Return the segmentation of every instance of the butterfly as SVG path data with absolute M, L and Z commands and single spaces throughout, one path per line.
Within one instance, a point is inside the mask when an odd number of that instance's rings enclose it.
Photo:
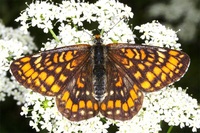
M 25 87 L 28 88 L 45 96 L 55 96 L 57 107 L 60 113 L 71 121 L 79 121 L 88 119 L 94 117 L 100 113 L 107 118 L 124 121 L 130 119 L 139 112 L 142 106 L 144 96 L 142 92 L 151 92 L 156 91 L 178 80 L 184 75 L 188 68 L 190 61 L 189 55 L 181 51 L 161 47 L 122 43 L 115 43 L 104 45 L 101 43 L 103 42 L 100 36 L 96 34 L 95 39 L 95 45 L 83 44 L 62 47 L 41 52 L 37 54 L 29 55 L 13 61 L 10 67 L 13 74 L 17 81 Z

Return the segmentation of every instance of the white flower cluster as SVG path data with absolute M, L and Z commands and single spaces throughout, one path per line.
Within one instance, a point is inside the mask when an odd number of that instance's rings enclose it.
M 177 29 L 181 29 L 181 32 L 178 33 L 180 38 L 185 41 L 191 41 L 198 37 L 197 31 L 198 33 L 198 28 L 197 28 L 200 22 L 200 10 L 197 5 L 199 4 L 198 2 L 200 1 L 196 0 L 170 0 L 166 3 L 156 3 L 151 6 L 150 7 L 148 11 L 149 15 L 155 18 L 155 17 L 159 17 L 161 16 L 166 20 L 168 24 L 175 22 L 176 24 L 175 28 Z
M 29 5 L 21 14 L 16 20 L 22 24 L 22 30 L 26 31 L 30 26 L 39 28 L 43 29 L 45 33 L 52 30 L 55 25 L 58 25 L 59 34 L 57 37 L 61 43 L 60 42 L 59 46 L 63 46 L 79 43 L 91 43 L 91 34 L 92 36 L 91 30 L 84 29 L 83 23 L 87 23 L 89 25 L 97 23 L 99 24 L 97 30 L 102 29 L 108 32 L 101 36 L 104 37 L 104 42 L 107 43 L 111 42 L 110 37 L 114 40 L 117 39 L 122 42 L 129 40 L 128 39 L 134 42 L 134 36 L 131 30 L 125 22 L 123 18 L 133 18 L 133 13 L 131 12 L 131 8 L 125 5 L 114 0 L 107 1 L 105 0 L 100 0 L 93 4 L 83 2 L 77 3 L 73 0 L 68 1 L 64 1 L 60 4 L 55 4 L 48 1 L 37 1 Z M 53 47 L 45 44 L 45 48 L 50 49 Z M 78 30 L 80 28 L 83 30 Z
M 121 127 L 118 132 L 128 132 L 149 133 L 154 133 L 158 132 L 162 130 L 161 128 L 160 121 L 164 121 L 168 123 L 168 125 L 175 126 L 179 126 L 182 128 L 186 126 L 191 127 L 193 132 L 197 132 L 198 131 L 196 130 L 200 128 L 200 107 L 198 104 L 196 99 L 194 99 L 187 94 L 181 87 L 176 88 L 172 86 L 168 87 L 165 87 L 159 91 L 151 93 L 146 93 L 145 96 L 143 106 L 139 113 L 131 120 L 124 123 L 117 123 L 117 126 Z
M 24 101 L 21 114 L 31 119 L 29 124 L 38 132 L 42 129 L 46 129 L 50 132 L 60 133 L 61 132 L 65 133 L 70 132 L 76 133 L 81 132 L 90 132 L 101 133 L 107 132 L 107 128 L 112 124 L 117 124 L 119 132 L 134 132 L 141 133 L 150 132 L 155 133 L 161 131 L 160 122 L 163 120 L 174 126 L 180 125 L 181 127 L 185 126 L 192 127 L 194 132 L 200 127 L 199 108 L 196 100 L 193 99 L 180 89 L 177 89 L 173 87 L 170 87 L 157 92 L 145 94 L 143 107 L 133 119 L 125 122 L 119 121 L 107 120 L 103 123 L 100 119 L 101 117 L 99 116 L 86 120 L 78 122 L 72 122 L 63 117 L 58 111 L 55 102 L 55 97 L 51 97 L 43 96 L 37 93 L 35 93 L 27 89 L 24 89 Z M 106 1 L 108 0 L 100 0 L 93 4 L 81 2 L 76 3 L 76 2 L 72 0 L 70 1 L 64 1 L 60 4 L 55 4 L 48 1 L 36 1 L 32 3 L 25 9 L 17 20 L 22 24 L 22 29 L 25 33 L 29 27 L 37 27 L 43 29 L 44 33 L 51 32 L 54 38 L 44 44 L 44 48 L 42 50 L 79 43 L 90 43 L 92 30 L 84 27 L 85 23 L 89 24 L 98 24 L 97 29 L 101 31 L 102 38 L 104 39 L 104 43 L 109 43 L 115 40 L 122 42 L 126 42 L 128 40 L 134 41 L 134 35 L 129 27 L 126 23 L 123 18 L 132 18 L 133 14 L 130 8 L 114 0 Z M 167 29 L 156 21 L 148 24 L 145 28 L 143 26 L 138 26 L 134 29 L 140 30 L 145 35 L 141 38 L 148 44 L 156 43 L 160 46 L 170 46 L 170 48 L 178 48 L 181 46 L 177 42 L 177 37 L 174 31 Z M 53 31 L 56 24 L 58 28 L 58 34 L 56 37 Z M 174 110 L 175 114 L 171 114 Z M 171 104 L 172 100 L 174 104 Z
M 14 96 L 14 99 L 18 100 L 18 104 L 20 104 L 23 98 L 21 90 L 17 89 L 16 88 L 15 83 L 10 79 L 7 76 L 9 69 L 11 60 L 14 59 L 18 58 L 22 56 L 22 54 L 30 53 L 35 49 L 36 51 L 36 47 L 33 42 L 33 38 L 28 34 L 24 34 L 18 29 L 8 28 L 6 27 L 0 22 L 0 66 L 0 80 L 1 78 L 0 85 L 0 101 L 4 101 L 5 100 L 5 96 Z
M 181 43 L 177 43 L 178 39 L 176 32 L 171 29 L 167 28 L 163 25 L 161 24 L 157 21 L 152 21 L 152 23 L 147 23 L 140 26 L 137 26 L 133 29 L 138 30 L 139 30 L 140 34 L 141 32 L 142 34 L 140 38 L 145 41 L 145 45 L 158 46 L 163 47 L 167 47 L 172 49 L 176 49 L 180 50 Z

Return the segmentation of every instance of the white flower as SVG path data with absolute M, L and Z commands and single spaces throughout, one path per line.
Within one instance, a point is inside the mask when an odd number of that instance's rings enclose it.
M 31 120 L 29 123 L 30 126 L 38 132 L 41 130 L 37 127 L 38 125 L 38 123 L 34 121 Z
M 29 108 L 28 107 L 24 105 L 23 107 L 22 105 L 22 113 L 21 111 L 20 115 L 28 115 Z

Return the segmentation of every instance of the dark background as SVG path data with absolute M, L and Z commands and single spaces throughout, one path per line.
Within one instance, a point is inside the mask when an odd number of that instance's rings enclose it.
M 187 93 L 200 102 L 200 42 L 200 30 L 198 30 L 196 39 L 188 42 L 185 42 L 180 39 L 179 41 L 182 45 L 183 52 L 187 52 L 191 59 L 191 64 L 185 76 L 179 81 L 174 85 L 184 88 L 188 87 Z M 36 131 L 31 129 L 29 125 L 29 119 L 24 117 L 25 116 L 20 116 L 21 107 L 16 105 L 16 101 L 14 101 L 12 97 L 6 97 L 6 101 L 0 103 L 0 133 L 33 133 Z M 167 2 L 164 0 L 119 0 L 123 3 L 131 7 L 134 14 L 134 19 L 129 22 L 134 26 L 139 25 L 150 22 L 154 19 L 159 20 L 160 23 L 165 23 L 165 19 L 163 17 L 157 18 L 150 18 L 147 13 L 149 6 L 154 3 L 161 2 Z M 0 0 L 0 17 L 5 25 L 10 27 L 17 28 L 20 24 L 14 21 L 19 15 L 21 11 L 25 9 L 27 6 L 25 2 L 29 3 L 33 0 Z M 45 42 L 48 35 L 46 35 L 41 31 L 36 28 L 30 30 L 31 34 L 35 38 L 34 40 L 38 47 L 41 47 L 42 42 Z M 172 133 L 182 132 L 183 133 L 187 133 L 191 132 L 191 129 L 187 128 L 180 129 L 179 127 L 175 127 L 172 129 Z M 163 122 L 162 127 L 162 133 L 166 133 L 168 128 L 169 128 L 167 124 Z M 112 127 L 111 132 L 116 131 L 115 127 Z M 196 5 L 200 10 L 200 2 Z M 95 2 L 95 0 L 90 0 L 91 4 Z M 200 24 L 195 28 L 200 29 Z M 54 0 L 54 1 L 59 2 L 62 0 Z M 40 131 L 45 133 L 48 131 Z M 182 21 L 181 19 L 178 21 Z

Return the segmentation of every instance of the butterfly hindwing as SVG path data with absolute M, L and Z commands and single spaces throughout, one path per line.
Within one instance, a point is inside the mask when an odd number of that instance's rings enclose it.
M 108 118 L 116 120 L 126 120 L 130 119 L 135 115 L 137 114 L 141 107 L 142 106 L 143 96 L 142 92 L 137 88 L 134 86 L 134 82 L 129 77 L 120 67 L 118 64 L 117 64 L 112 60 L 108 58 L 107 59 L 106 68 L 107 75 L 106 73 L 107 77 L 106 95 L 100 106 L 100 110 L 101 114 Z
M 135 86 L 140 89 L 147 92 L 158 90 L 176 81 L 182 77 L 187 70 L 188 66 L 190 62 L 189 56 L 185 53 L 181 51 L 173 50 L 171 49 L 152 46 L 139 45 L 131 44 L 109 44 L 107 47 L 108 54 L 108 58 L 111 58 L 120 68 L 120 69 L 124 70 L 127 75 L 131 78 Z
M 32 90 L 48 96 L 54 96 L 58 94 L 63 91 L 66 87 L 66 86 L 76 72 L 82 65 L 88 57 L 89 59 L 91 46 L 82 44 L 83 45 L 77 45 L 64 47 L 46 51 L 33 55 L 26 56 L 16 60 L 11 64 L 11 70 L 14 76 L 17 80 L 17 81 L 23 85 L 27 88 L 31 88 Z
M 78 121 L 88 119 L 97 115 L 99 111 L 99 106 L 98 101 L 94 98 L 93 93 L 92 71 L 92 65 L 91 58 L 88 58 L 81 67 L 76 73 L 73 77 L 69 77 L 72 79 L 66 85 L 65 89 L 62 93 L 57 96 L 56 101 L 58 109 L 61 113 L 63 115 L 67 118 L 72 121 Z

